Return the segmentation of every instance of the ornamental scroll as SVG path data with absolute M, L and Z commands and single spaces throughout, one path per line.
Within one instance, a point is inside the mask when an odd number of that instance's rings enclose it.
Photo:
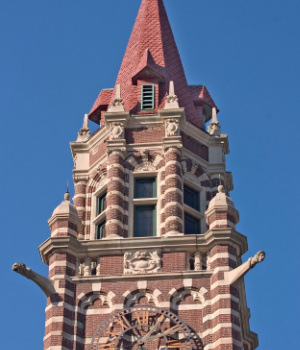
M 161 252 L 158 250 L 151 251 L 147 250 L 142 250 L 144 251 L 126 252 L 124 255 L 124 274 L 134 274 L 155 273 L 161 269 Z

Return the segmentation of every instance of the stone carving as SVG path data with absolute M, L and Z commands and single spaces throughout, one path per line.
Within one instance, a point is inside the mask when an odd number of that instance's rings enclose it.
M 178 100 L 178 99 L 177 95 L 169 95 L 166 99 L 167 102 L 169 103 L 173 102 L 177 102 Z
M 76 153 L 73 159 L 74 164 L 73 169 L 75 170 L 76 169 L 77 155 Z
M 165 152 L 169 151 L 169 150 L 173 151 L 177 152 L 175 151 L 180 151 L 180 153 L 181 153 L 183 145 L 179 143 L 173 143 L 171 144 L 167 144 L 163 145 L 163 148 Z
M 155 166 L 154 167 L 153 163 L 149 162 L 145 162 L 138 164 L 135 168 L 136 171 L 155 171 L 157 170 Z
M 141 152 L 143 161 L 144 163 L 149 162 L 150 151 L 147 149 L 146 149 Z
M 169 88 L 169 93 L 166 99 L 166 101 L 164 109 L 180 108 L 179 107 L 177 94 L 176 96 L 175 94 L 174 82 L 170 80 Z
M 80 176 L 76 175 L 77 176 L 73 176 L 73 179 L 75 183 L 82 182 L 80 181 L 84 182 L 86 182 L 90 179 L 89 178 L 88 176 L 83 176 L 85 175 Z
M 260 251 L 258 252 L 257 252 L 255 256 L 251 258 L 250 263 L 251 268 L 252 268 L 258 263 L 262 262 L 264 260 L 265 256 L 265 252 L 264 251 Z
M 244 275 L 258 263 L 262 262 L 265 258 L 265 252 L 263 251 L 259 251 L 255 256 L 248 259 L 245 263 L 234 269 L 230 271 L 225 272 L 224 277 L 226 281 L 228 284 L 232 284 L 237 281 L 241 279 Z
M 176 136 L 178 133 L 179 127 L 179 123 L 177 119 L 167 119 L 166 122 L 166 126 L 165 124 L 166 130 L 166 136 Z
M 211 122 L 208 127 L 208 131 L 210 135 L 219 136 L 221 133 L 221 128 L 219 123 L 217 119 L 217 112 L 215 107 L 213 107 L 212 110 L 212 118 Z
M 112 106 L 117 107 L 115 106 L 119 106 L 123 105 L 122 106 L 124 105 L 123 100 L 122 98 L 115 98 L 112 103 Z
M 144 250 L 145 251 L 127 252 L 124 255 L 124 274 L 133 274 L 154 273 L 161 269 L 161 254 L 159 250 L 150 251 Z
M 99 149 L 99 146 L 95 146 L 92 150 L 92 155 L 96 155 Z
M 105 175 L 107 172 L 106 168 L 102 166 L 104 165 L 100 164 L 99 165 L 96 170 L 98 174 L 102 177 L 105 176 Z
M 124 110 L 124 105 L 123 100 L 121 97 L 121 89 L 120 84 L 117 84 L 115 90 L 115 95 L 110 107 L 108 111 L 111 112 L 123 112 Z
M 121 123 L 114 122 L 110 124 L 110 139 L 113 140 L 120 139 L 123 134 L 124 128 L 123 124 Z
M 47 278 L 35 272 L 29 268 L 23 263 L 19 262 L 14 264 L 13 263 L 12 270 L 22 275 L 36 283 L 42 290 L 45 293 L 46 297 L 50 297 L 51 295 L 56 294 L 56 291 L 51 281 Z

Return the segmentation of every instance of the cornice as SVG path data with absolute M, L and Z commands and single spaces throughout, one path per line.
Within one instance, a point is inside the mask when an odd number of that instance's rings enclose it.
M 98 282 L 96 283 L 103 282 L 120 282 L 121 280 L 126 281 L 132 281 L 144 279 L 150 280 L 154 280 L 163 279 L 167 280 L 177 278 L 175 279 L 181 278 L 179 279 L 192 278 L 207 278 L 212 277 L 213 271 L 201 270 L 203 271 L 196 271 L 192 271 L 178 272 L 171 272 L 147 274 L 132 274 L 128 275 L 100 276 L 80 276 L 72 277 L 72 281 L 79 283 L 84 283 L 91 282 L 89 283 Z
M 77 142 L 73 141 L 69 143 L 70 145 L 71 150 L 73 158 L 74 159 L 75 154 L 78 153 L 82 153 L 89 152 L 101 139 L 105 139 L 108 138 L 109 134 L 109 128 L 104 127 L 102 128 L 91 136 L 87 141 L 83 142 Z
M 212 248 L 214 245 L 219 244 L 224 245 L 228 244 L 233 246 L 233 247 L 237 249 L 237 256 L 240 256 L 247 252 L 248 248 L 247 237 L 232 228 L 228 228 L 224 229 L 223 228 L 221 229 L 216 229 L 208 230 L 204 235 L 208 249 Z
M 234 246 L 237 250 L 238 256 L 244 254 L 247 250 L 247 238 L 233 229 L 227 228 L 225 229 L 215 229 L 207 231 L 205 234 L 193 235 L 185 235 L 165 237 L 127 238 L 79 241 L 72 237 L 56 237 L 50 238 L 40 245 L 39 249 L 42 261 L 48 264 L 49 256 L 54 251 L 69 253 L 77 257 L 82 258 L 88 257 L 96 259 L 99 255 L 122 255 L 127 250 L 159 249 L 163 252 L 175 252 L 184 251 L 193 253 L 195 249 L 204 254 L 216 244 L 228 244 Z
M 210 135 L 209 144 L 210 147 L 216 145 L 214 146 L 219 146 L 221 143 L 225 152 L 225 154 L 229 154 L 230 153 L 229 146 L 228 135 L 226 134 L 222 134 L 218 136 Z
M 150 115 L 131 115 L 126 126 L 126 129 L 136 128 L 147 127 L 152 127 L 159 126 L 163 125 L 163 120 L 156 114 L 152 114 Z
M 207 146 L 208 146 L 210 139 L 211 136 L 205 131 L 195 126 L 189 122 L 186 122 L 184 126 L 181 129 L 182 131 L 200 142 Z

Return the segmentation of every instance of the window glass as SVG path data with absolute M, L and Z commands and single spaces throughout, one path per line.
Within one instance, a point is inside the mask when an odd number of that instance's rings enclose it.
M 199 192 L 185 185 L 184 186 L 184 203 L 198 211 L 200 210 L 199 201 Z
M 152 236 L 156 235 L 156 227 L 155 223 L 156 217 L 156 212 L 155 207 L 154 205 L 150 205 L 148 206 L 137 206 L 135 207 L 134 218 L 134 236 L 137 237 L 143 237 Z
M 200 232 L 200 220 L 186 213 L 185 214 L 184 218 L 185 234 L 199 234 Z
M 106 222 L 105 220 L 101 222 L 96 226 L 96 239 L 101 239 L 105 237 L 105 226 Z
M 135 179 L 135 190 L 134 197 L 137 198 L 152 198 L 156 197 L 156 178 L 139 178 Z
M 106 200 L 106 192 L 104 193 L 100 196 L 97 199 L 97 215 L 98 215 L 103 212 L 106 208 L 107 207 Z

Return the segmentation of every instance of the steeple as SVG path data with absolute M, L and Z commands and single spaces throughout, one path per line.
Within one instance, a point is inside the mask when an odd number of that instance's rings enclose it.
M 117 84 L 120 84 L 123 96 L 125 110 L 130 110 L 135 109 L 137 103 L 136 96 L 136 79 L 139 74 L 141 79 L 148 74 L 154 78 L 155 74 L 159 76 L 159 99 L 158 108 L 163 108 L 168 91 L 170 81 L 173 80 L 179 101 L 179 105 L 186 108 L 186 115 L 195 116 L 196 112 L 187 83 L 181 60 L 164 5 L 162 0 L 143 0 L 124 56 L 117 80 Z
M 160 109 L 164 108 L 169 89 L 170 81 L 174 81 L 175 92 L 178 98 L 179 107 L 185 107 L 186 120 L 199 127 L 203 128 L 202 112 L 199 113 L 198 105 L 201 98 L 198 94 L 195 99 L 194 93 L 195 87 L 188 86 L 180 57 L 163 2 L 163 0 L 142 0 L 141 4 L 127 48 L 119 71 L 114 90 L 116 90 L 116 86 L 120 85 L 122 98 L 124 103 L 124 109 L 132 114 L 148 113 L 155 113 Z M 141 85 L 146 83 L 156 84 L 155 95 L 156 101 L 154 110 L 146 112 L 141 110 Z M 89 115 L 90 119 L 99 122 L 99 110 L 106 111 L 107 99 L 102 90 Z M 115 92 L 107 90 L 105 95 L 110 94 L 110 105 L 115 95 Z M 211 107 L 215 106 L 212 100 L 210 101 Z

